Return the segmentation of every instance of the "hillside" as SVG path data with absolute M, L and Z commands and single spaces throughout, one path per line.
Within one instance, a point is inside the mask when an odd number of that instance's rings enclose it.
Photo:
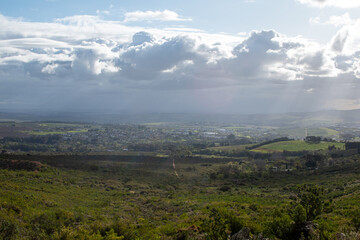
M 47 166 L 38 172 L 32 172 L 16 170 L 0 170 L 0 229 L 0 237 L 7 239 L 90 239 L 200 239 L 227 239 L 228 234 L 233 234 L 244 228 L 249 229 L 253 235 L 264 234 L 274 239 L 279 234 L 298 234 L 292 230 L 292 206 L 300 202 L 302 192 L 325 189 L 319 195 L 322 209 L 315 218 L 308 217 L 316 223 L 316 234 L 324 234 L 328 237 L 346 229 L 349 239 L 356 239 L 355 230 L 359 223 L 360 169 L 358 164 L 350 164 L 324 169 L 314 174 L 310 171 L 247 173 L 243 171 L 241 165 L 235 162 L 208 162 L 204 159 L 198 163 L 191 163 L 180 160 L 176 162 L 177 176 L 174 172 L 172 162 L 166 159 L 145 158 L 137 161 L 115 156 L 43 156 L 22 156 L 29 160 L 37 159 Z M 21 159 L 21 155 L 9 158 Z M 282 225 L 278 225 L 278 221 L 282 221 Z
M 328 147 L 334 146 L 339 149 L 343 150 L 345 145 L 344 143 L 325 142 L 315 143 L 308 143 L 304 141 L 284 141 L 282 142 L 277 142 L 261 146 L 252 150 L 252 151 L 259 152 L 273 152 L 294 151 L 311 151 L 324 150 L 328 150 Z

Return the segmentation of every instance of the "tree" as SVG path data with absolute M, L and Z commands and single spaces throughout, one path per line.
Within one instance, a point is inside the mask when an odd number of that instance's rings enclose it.
M 299 204 L 305 209 L 306 215 L 306 219 L 307 221 L 311 221 L 313 220 L 322 213 L 324 205 L 324 189 L 315 185 L 311 185 L 305 184 L 299 187 L 298 188 L 298 197 L 300 200 Z
M 307 219 L 306 211 L 304 207 L 300 204 L 298 205 L 297 205 L 292 214 L 292 218 L 295 223 L 296 226 L 301 226 Z
M 229 134 L 227 137 L 227 139 L 231 141 L 234 140 L 235 140 L 236 136 L 233 134 Z
M 306 160 L 305 165 L 306 167 L 311 168 L 315 168 L 317 167 L 319 163 L 323 162 L 326 158 L 324 155 L 316 154 L 308 154 L 304 156 L 305 160 Z
M 308 136 L 305 138 L 305 142 L 310 143 L 316 144 L 320 143 L 321 139 L 321 137 L 312 136 Z

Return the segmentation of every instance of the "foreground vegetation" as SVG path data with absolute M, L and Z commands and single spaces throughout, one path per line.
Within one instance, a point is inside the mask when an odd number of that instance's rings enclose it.
M 0 236 L 4 239 L 226 239 L 242 229 L 248 228 L 252 235 L 283 239 L 295 239 L 306 238 L 329 239 L 342 232 L 349 239 L 357 239 L 360 226 L 360 180 L 360 166 L 356 163 L 313 171 L 280 172 L 260 171 L 245 173 L 238 162 L 215 161 L 207 162 L 205 158 L 196 162 L 191 162 L 185 158 L 177 157 L 175 170 L 170 158 L 145 157 L 141 158 L 112 156 L 82 156 L 76 155 L 70 156 L 2 155 L 1 161 L 24 159 L 29 162 L 40 161 L 34 169 L 30 168 L 21 170 L 0 170 Z

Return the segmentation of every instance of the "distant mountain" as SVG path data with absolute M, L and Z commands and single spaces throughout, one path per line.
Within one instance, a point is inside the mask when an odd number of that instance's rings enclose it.
M 360 109 L 356 110 L 334 110 L 314 112 L 290 113 L 268 114 L 216 114 L 162 113 L 137 114 L 123 113 L 112 114 L 80 112 L 14 112 L 0 112 L 0 120 L 5 121 L 17 120 L 26 121 L 54 121 L 77 122 L 115 123 L 134 123 L 138 124 L 163 122 L 172 123 L 185 123 L 208 124 L 218 123 L 233 124 L 267 126 L 286 127 L 315 127 L 340 125 L 352 127 L 360 127 Z

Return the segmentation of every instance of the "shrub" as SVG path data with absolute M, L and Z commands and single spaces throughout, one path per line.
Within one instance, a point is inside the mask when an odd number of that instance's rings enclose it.
M 230 211 L 225 208 L 211 208 L 209 217 L 204 220 L 201 225 L 201 229 L 206 233 L 206 239 L 212 240 L 216 240 L 227 239 L 230 235 L 234 234 L 242 229 L 243 225 L 241 221 L 234 213 Z
M 304 208 L 306 212 L 307 220 L 307 221 L 311 221 L 313 220 L 322 213 L 324 205 L 324 189 L 319 187 L 315 185 L 308 185 L 304 184 L 298 188 L 298 198 L 300 199 L 300 203 Z
M 74 239 L 83 240 L 123 240 L 124 238 L 123 236 L 119 236 L 115 233 L 113 229 L 112 229 L 105 233 L 104 237 L 99 233 L 95 233 L 89 230 L 85 229 L 81 227 L 75 228 L 68 227 L 64 227 L 58 232 L 60 233 L 54 233 L 51 237 L 51 239 L 58 240 L 70 240 Z
M 323 240 L 327 240 L 334 239 L 330 236 L 336 231 L 336 228 L 328 222 L 327 221 L 323 219 L 320 219 L 316 221 L 317 226 L 316 233 L 318 235 L 317 238 Z
M 10 217 L 12 216 L 3 215 L 1 212 L 0 215 L 0 239 L 10 239 L 8 240 L 14 239 L 17 235 L 18 231 L 18 227 L 15 220 Z
M 225 186 L 221 186 L 219 189 L 220 191 L 225 192 L 231 190 L 231 187 L 227 185 L 223 185 Z
M 356 231 L 359 231 L 360 229 L 360 210 L 355 210 L 357 211 L 353 212 L 351 222 L 353 226 L 354 228 L 355 226 Z
M 292 214 L 292 218 L 295 223 L 295 225 L 299 226 L 303 224 L 306 221 L 307 217 L 305 208 L 301 205 L 297 205 Z
M 56 232 L 56 231 L 60 230 L 61 226 L 57 220 L 56 219 L 54 214 L 48 214 L 44 213 L 34 217 L 31 221 L 31 226 L 33 230 L 33 233 L 37 235 L 37 236 L 50 235 Z
M 288 240 L 293 239 L 292 236 L 293 230 L 294 232 L 294 227 L 293 222 L 290 216 L 287 214 L 282 213 L 278 211 L 275 211 L 271 220 L 265 223 L 265 231 L 264 231 L 266 235 L 272 238 L 279 238 L 285 240 L 290 239 Z
M 99 233 L 103 237 L 107 236 L 110 232 L 112 232 L 118 236 L 122 236 L 124 240 L 130 239 L 134 239 L 135 237 L 134 232 L 133 234 L 132 228 L 128 223 L 118 220 L 114 220 L 113 222 L 107 223 L 102 222 L 98 221 L 94 222 L 91 226 L 92 231 L 95 232 Z
M 249 210 L 250 209 L 253 211 L 257 212 L 259 210 L 258 206 L 254 203 L 253 203 L 249 206 Z

